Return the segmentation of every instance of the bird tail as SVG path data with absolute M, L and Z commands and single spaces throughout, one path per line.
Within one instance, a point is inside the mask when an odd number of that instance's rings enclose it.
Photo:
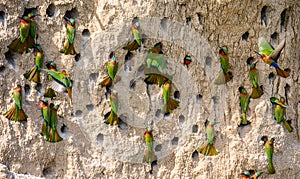
M 17 52 L 21 54 L 26 51 L 28 50 L 28 45 L 27 41 L 24 41 L 22 44 L 20 37 L 19 37 L 14 40 L 13 41 L 8 47 L 8 48 L 14 52 Z
M 147 148 L 146 148 L 144 156 L 144 159 L 146 162 L 151 164 L 152 162 L 156 160 L 156 156 L 155 155 L 154 150 L 150 150 Z
M 165 77 L 161 75 L 157 74 L 149 74 L 148 76 L 144 81 L 148 84 L 156 84 L 160 86 L 162 86 L 168 79 Z
M 49 139 L 49 134 L 48 125 L 46 121 L 43 121 L 41 132 L 40 134 L 48 141 Z
M 170 98 L 165 106 L 165 110 L 164 108 L 165 114 L 169 114 L 178 107 L 180 102 L 174 99 Z
M 24 75 L 24 77 L 30 81 L 32 81 L 36 83 L 40 83 L 41 79 L 40 81 L 40 69 L 39 71 L 37 66 L 34 66 L 32 69 L 27 71 Z
M 272 159 L 268 159 L 268 173 L 270 174 L 274 174 L 275 173 L 275 169 L 272 162 Z
M 207 142 L 201 146 L 196 150 L 204 155 L 209 156 L 213 156 L 218 154 L 218 153 L 214 146 L 212 145 L 214 144 L 210 144 Z
M 287 78 L 289 75 L 290 74 L 280 68 L 276 68 L 276 70 L 277 74 L 281 76 L 282 77 Z
M 49 137 L 49 142 L 54 142 L 52 143 L 58 142 L 63 140 L 63 138 L 58 134 L 57 129 L 50 128 Z
M 16 122 L 25 121 L 27 120 L 27 116 L 23 110 L 24 109 L 19 109 L 15 106 L 17 105 L 14 105 L 3 115 L 8 119 Z
M 112 111 L 111 111 L 107 119 L 106 121 L 105 119 L 105 123 L 108 124 L 113 125 L 117 125 L 119 122 L 118 116 Z
M 288 131 L 288 132 L 292 132 L 293 130 L 292 126 L 287 122 L 289 121 L 283 120 L 283 123 L 286 128 Z
M 262 96 L 263 95 L 263 91 L 261 87 L 262 86 L 257 85 L 257 87 L 256 89 L 253 85 L 252 89 L 251 98 L 256 99 Z
M 66 55 L 70 55 L 68 54 L 72 55 L 76 54 L 75 47 L 74 49 L 74 44 L 70 44 L 68 40 L 65 42 L 65 44 L 63 48 L 60 52 L 65 54 Z
M 29 34 L 26 40 L 27 44 L 27 48 L 33 48 L 35 44 L 35 39 L 30 35 Z
M 51 88 L 49 86 L 46 90 L 45 95 L 44 93 L 44 97 L 47 97 L 53 99 L 55 97 L 56 97 L 55 91 Z
M 101 87 L 105 87 L 103 86 L 107 87 L 110 87 L 112 85 L 112 81 L 110 77 L 109 76 L 107 77 L 101 82 L 100 83 Z
M 240 125 L 241 126 L 245 126 L 249 124 L 251 123 L 247 120 L 246 112 L 244 111 L 242 111 L 242 119 Z
M 125 50 L 132 51 L 137 50 L 140 46 L 136 40 L 134 40 L 130 42 L 124 47 L 122 48 Z
M 218 77 L 215 81 L 216 82 L 214 83 L 219 85 L 220 84 L 224 84 L 231 80 L 233 77 L 231 72 L 229 72 L 225 73 L 221 70 Z

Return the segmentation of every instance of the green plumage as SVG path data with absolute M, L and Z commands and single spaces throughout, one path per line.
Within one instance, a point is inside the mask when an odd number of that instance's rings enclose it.
M 252 63 L 250 67 L 249 73 L 250 79 L 251 82 L 253 86 L 251 96 L 251 98 L 255 99 L 261 97 L 263 95 L 263 91 L 261 87 L 259 86 L 258 81 L 258 73 L 256 67 L 256 63 Z
M 170 97 L 171 95 L 172 86 L 172 82 L 170 80 L 166 82 L 165 82 L 163 86 L 163 92 L 164 108 L 164 114 L 169 114 L 175 109 L 179 106 L 179 101 L 175 100 Z
M 247 112 L 250 100 L 250 98 L 246 90 L 242 85 L 241 87 L 239 87 L 240 96 L 239 97 L 240 103 L 242 114 L 242 120 L 240 124 L 241 125 L 246 125 L 250 123 L 247 119 L 246 115 L 246 111 Z
M 66 55 L 70 54 L 71 55 L 77 54 L 76 53 L 76 52 L 74 48 L 74 41 L 76 34 L 75 24 L 75 20 L 74 19 L 65 17 L 66 23 L 67 38 L 68 38 L 63 48 L 60 52 L 65 54 Z
M 134 38 L 138 44 L 140 47 L 142 43 L 142 34 L 140 30 L 140 24 L 141 23 L 137 22 L 133 24 L 132 27 L 132 31 Z
M 153 136 L 151 127 L 148 127 L 148 128 L 144 134 L 144 137 L 147 148 L 146 147 L 144 158 L 146 162 L 151 164 L 156 158 L 155 154 L 154 153 L 153 146 L 154 138 Z
M 265 146 L 265 150 L 268 160 L 268 173 L 270 174 L 274 174 L 275 172 L 275 168 L 274 168 L 272 159 L 274 151 L 274 140 L 276 139 L 272 138 L 271 137 L 270 141 L 267 141 L 264 146 Z
M 48 100 L 45 99 L 41 101 L 41 110 L 43 121 L 41 132 L 41 135 L 47 140 L 49 140 L 49 135 L 50 119 L 50 109 L 48 105 Z
M 35 55 L 36 53 L 35 60 L 35 65 L 32 69 L 27 71 L 24 75 L 24 77 L 30 81 L 34 81 L 36 83 L 40 83 L 40 73 L 43 67 L 44 57 L 43 51 L 40 45 L 36 45 L 35 48 Z
M 197 151 L 203 154 L 203 155 L 210 156 L 217 155 L 218 153 L 216 149 L 215 149 L 213 144 L 214 142 L 215 135 L 214 134 L 215 130 L 214 132 L 214 125 L 217 124 L 213 121 L 210 121 L 206 128 L 207 142 L 202 145 L 202 146 L 197 149 Z
M 59 107 L 59 105 L 50 104 L 50 125 L 49 138 L 49 142 L 58 142 L 62 140 L 64 139 L 58 134 L 57 129 L 58 118 L 57 115 L 57 111 Z
M 118 104 L 117 91 L 113 90 L 110 96 L 110 102 L 111 110 L 110 114 L 105 122 L 107 124 L 113 125 L 117 125 L 119 123 L 118 114 Z
M 270 99 L 271 103 L 275 105 L 274 110 L 274 117 L 276 121 L 278 124 L 283 123 L 283 124 L 289 132 L 292 132 L 293 130 L 292 126 L 286 121 L 284 117 L 286 113 L 286 108 L 287 106 L 285 104 L 285 98 L 283 97 L 280 98 L 280 100 L 275 97 L 271 97 Z

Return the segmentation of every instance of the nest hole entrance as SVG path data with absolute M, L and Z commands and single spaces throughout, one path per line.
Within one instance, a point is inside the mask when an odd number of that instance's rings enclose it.
M 248 40 L 249 32 L 245 32 L 242 36 L 242 40 L 245 41 L 247 41 Z
M 4 11 L 0 11 L 0 22 L 2 25 L 3 27 L 5 23 L 5 18 L 6 16 Z
M 55 16 L 56 8 L 56 6 L 52 3 L 47 7 L 46 12 L 47 16 L 51 18 Z

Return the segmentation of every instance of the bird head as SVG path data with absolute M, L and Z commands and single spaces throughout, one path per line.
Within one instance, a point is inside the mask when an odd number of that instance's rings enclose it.
M 20 92 L 21 90 L 21 85 L 18 84 L 13 90 L 15 92 Z
M 247 92 L 245 88 L 243 87 L 245 86 L 240 86 L 238 89 L 240 93 L 246 93 Z
M 137 30 L 140 28 L 140 23 L 139 22 L 135 22 L 132 27 L 133 28 Z
M 39 101 L 41 101 L 41 106 L 44 107 L 48 106 L 48 100 L 47 99 L 43 99 Z
M 220 50 L 219 48 L 219 54 L 223 56 L 223 55 L 227 55 L 228 51 L 226 47 L 220 47 L 219 45 Z

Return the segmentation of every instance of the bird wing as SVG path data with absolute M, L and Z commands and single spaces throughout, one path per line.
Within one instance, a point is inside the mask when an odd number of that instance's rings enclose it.
M 263 38 L 259 38 L 259 45 L 258 43 L 259 47 L 259 51 L 268 56 L 274 52 L 274 48 Z
M 282 51 L 285 46 L 285 40 L 286 39 L 282 40 L 275 50 L 270 56 L 270 58 L 272 58 L 276 63 L 277 61 L 280 56 L 281 51 Z

